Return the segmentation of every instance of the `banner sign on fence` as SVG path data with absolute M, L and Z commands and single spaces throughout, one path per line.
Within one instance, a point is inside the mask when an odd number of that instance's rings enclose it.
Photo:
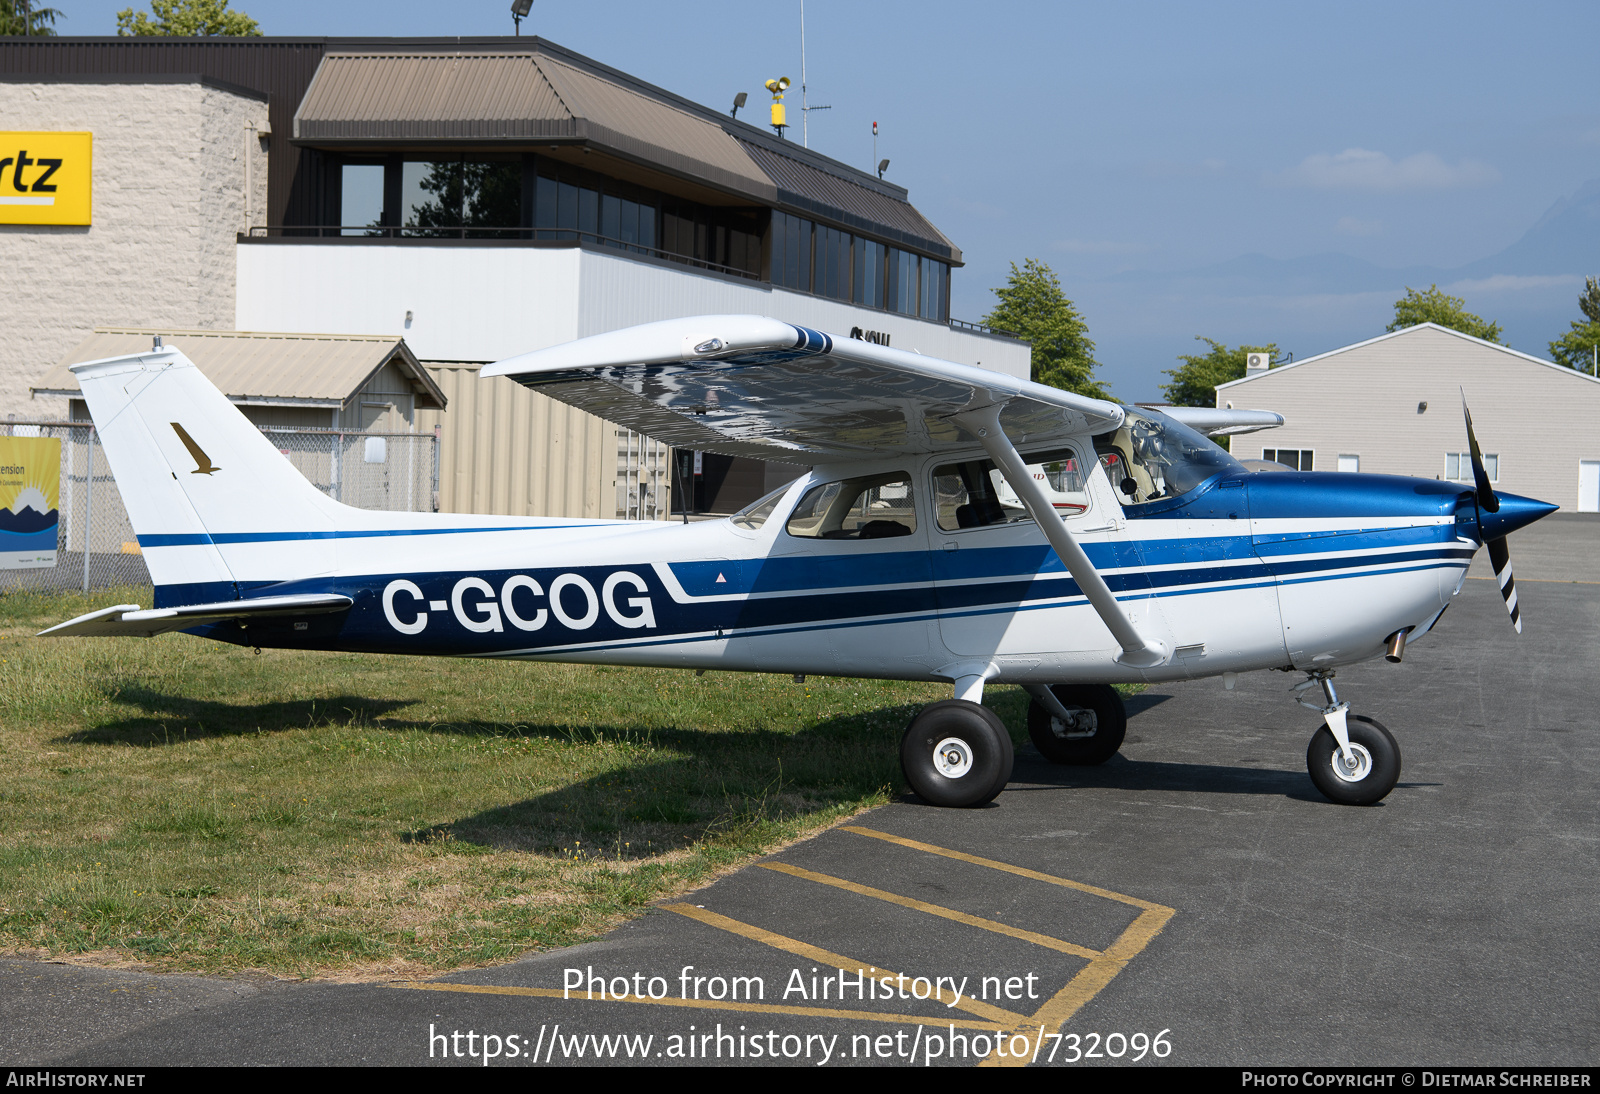
M 0 569 L 54 567 L 56 563 L 61 455 L 61 441 L 57 438 L 0 437 Z

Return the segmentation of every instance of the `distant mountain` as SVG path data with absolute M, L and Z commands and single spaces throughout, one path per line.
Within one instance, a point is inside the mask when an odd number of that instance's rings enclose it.
M 1281 296 L 1323 293 L 1350 293 L 1392 290 L 1402 286 L 1425 287 L 1500 275 L 1527 276 L 1600 275 L 1600 178 L 1586 183 L 1575 194 L 1557 201 L 1519 240 L 1496 254 L 1453 268 L 1422 266 L 1390 268 L 1344 254 L 1330 252 L 1289 259 L 1248 254 L 1207 266 L 1172 272 L 1130 271 L 1100 279 L 1101 283 L 1178 284 L 1203 282 L 1216 292 Z
M 1282 295 L 1363 292 L 1419 282 L 1424 285 L 1456 277 L 1452 272 L 1431 267 L 1386 268 L 1359 258 L 1332 251 L 1293 259 L 1280 259 L 1258 254 L 1248 254 L 1208 266 L 1161 274 L 1144 271 L 1131 271 L 1105 278 L 1105 282 L 1145 283 L 1154 280 L 1177 282 L 1204 282 L 1217 291 Z
M 1579 314 L 1575 302 L 1586 275 L 1600 275 L 1600 178 L 1553 204 L 1515 243 L 1487 257 L 1450 268 L 1429 266 L 1385 267 L 1349 255 L 1329 252 L 1285 259 L 1250 253 L 1201 267 L 1175 270 L 1142 269 L 1075 282 L 1072 295 L 1094 328 L 1099 358 L 1108 365 L 1102 376 L 1124 398 L 1155 398 L 1176 355 L 1192 351 L 1196 334 L 1231 343 L 1275 344 L 1302 357 L 1380 335 L 1393 316 L 1393 304 L 1406 287 L 1425 289 L 1432 284 L 1466 299 L 1469 310 L 1502 325 L 1505 344 L 1540 357 Z
M 1588 182 L 1570 197 L 1559 200 L 1516 242 L 1496 255 L 1465 265 L 1452 272 L 1456 278 L 1486 277 L 1496 274 L 1525 275 L 1600 274 L 1600 178 Z
M 48 514 L 42 514 L 30 507 L 24 508 L 21 513 L 14 513 L 8 508 L 0 507 L 0 532 L 7 532 L 15 534 L 31 534 L 47 530 L 57 526 L 59 519 L 59 512 L 53 508 Z

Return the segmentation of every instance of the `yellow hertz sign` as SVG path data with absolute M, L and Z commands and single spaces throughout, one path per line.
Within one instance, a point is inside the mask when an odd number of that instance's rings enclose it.
M 90 225 L 91 221 L 92 134 L 88 132 L 0 132 L 0 224 Z

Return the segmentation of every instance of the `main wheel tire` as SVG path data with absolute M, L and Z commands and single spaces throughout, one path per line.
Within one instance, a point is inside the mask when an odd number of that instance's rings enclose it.
M 1012 772 L 1014 756 L 1010 735 L 1000 718 L 986 707 L 969 701 L 952 699 L 931 704 L 915 717 L 904 734 L 901 746 L 901 767 L 911 789 L 924 800 L 939 806 L 970 807 L 986 804 L 1003 790 Z
M 1373 719 L 1359 715 L 1347 718 L 1347 731 L 1356 762 L 1353 768 L 1345 764 L 1331 730 L 1325 724 L 1314 735 L 1307 749 L 1307 766 L 1313 783 L 1322 794 L 1335 803 L 1353 805 L 1372 805 L 1386 797 L 1397 783 L 1401 770 L 1401 754 L 1397 742 L 1385 727 Z
M 1065 737 L 1066 732 L 1082 732 L 1084 727 L 1070 728 L 1063 725 L 1060 718 L 1047 710 L 1035 699 L 1028 710 L 1028 731 L 1034 747 L 1052 763 L 1074 765 L 1095 765 L 1103 763 L 1116 754 L 1124 740 L 1126 732 L 1126 711 L 1120 694 L 1110 685 L 1096 685 L 1052 685 L 1050 691 L 1070 710 L 1081 710 L 1093 715 L 1092 735 L 1085 737 Z

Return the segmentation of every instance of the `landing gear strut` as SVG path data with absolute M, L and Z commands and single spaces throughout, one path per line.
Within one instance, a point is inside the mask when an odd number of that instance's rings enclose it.
M 1398 744 L 1386 728 L 1375 720 L 1364 716 L 1349 716 L 1349 703 L 1340 702 L 1332 682 L 1334 670 L 1308 670 L 1306 680 L 1294 688 L 1297 703 L 1323 715 L 1326 724 L 1315 733 L 1307 749 L 1308 770 L 1313 783 L 1322 794 L 1338 804 L 1371 805 L 1383 799 L 1397 783 L 1401 768 L 1401 756 Z M 1327 701 L 1326 706 L 1319 706 L 1298 695 L 1319 684 Z
M 1110 685 L 1030 685 L 1025 688 L 1034 697 L 1028 712 L 1029 735 L 1037 750 L 1052 763 L 1071 765 L 1096 765 L 1105 762 L 1119 750 L 1126 733 L 1126 713 L 1120 694 Z

